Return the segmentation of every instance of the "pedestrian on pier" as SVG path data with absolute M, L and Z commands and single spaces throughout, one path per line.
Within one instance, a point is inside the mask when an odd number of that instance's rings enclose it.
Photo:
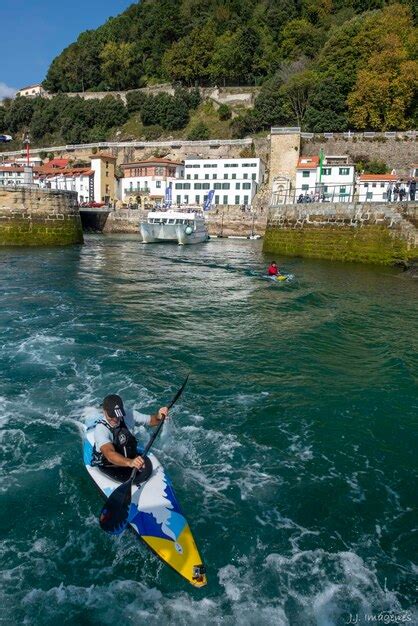
M 415 201 L 416 189 L 416 181 L 415 179 L 411 179 L 409 183 L 409 196 L 411 201 Z

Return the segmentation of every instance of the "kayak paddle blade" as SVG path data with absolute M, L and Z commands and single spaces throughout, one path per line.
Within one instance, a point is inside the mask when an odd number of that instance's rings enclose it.
M 111 534 L 119 534 L 124 531 L 128 523 L 129 510 L 131 501 L 131 491 L 132 481 L 130 480 L 122 484 L 113 491 L 103 507 L 99 519 L 100 526 L 103 530 Z

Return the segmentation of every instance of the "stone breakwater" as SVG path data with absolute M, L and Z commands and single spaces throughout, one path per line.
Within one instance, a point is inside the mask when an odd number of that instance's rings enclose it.
M 83 242 L 83 235 L 77 200 L 77 194 L 73 192 L 54 191 L 20 187 L 20 188 L 0 189 L 0 246 L 33 246 L 78 244 Z
M 418 203 L 398 204 L 376 203 L 338 203 L 330 205 L 323 203 L 313 203 L 306 205 L 284 205 L 270 208 L 267 221 L 267 226 L 263 246 L 264 251 L 283 255 L 382 264 L 407 263 L 418 258 L 418 231 L 417 227 Z

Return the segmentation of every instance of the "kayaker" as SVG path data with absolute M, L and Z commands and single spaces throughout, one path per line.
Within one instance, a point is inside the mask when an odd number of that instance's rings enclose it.
M 276 276 L 280 275 L 280 272 L 278 267 L 277 266 L 276 262 L 273 261 L 270 265 L 267 270 L 267 274 L 270 276 Z
M 105 397 L 102 405 L 103 417 L 95 426 L 94 433 L 93 465 L 105 467 L 117 467 L 141 469 L 144 465 L 144 461 L 137 451 L 137 441 L 132 432 L 135 425 L 133 411 L 125 411 L 122 399 L 118 394 L 112 394 Z M 157 427 L 163 417 L 167 417 L 168 407 L 161 407 L 156 414 L 149 416 L 139 416 L 137 422 Z

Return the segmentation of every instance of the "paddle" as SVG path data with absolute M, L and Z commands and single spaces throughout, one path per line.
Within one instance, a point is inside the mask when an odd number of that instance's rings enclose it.
M 114 490 L 105 503 L 99 517 L 99 522 L 102 529 L 111 534 L 121 534 L 127 525 L 132 494 L 131 489 L 132 485 L 138 470 L 134 468 L 129 479 Z M 157 428 L 151 437 L 141 456 L 145 458 L 162 427 L 165 420 L 163 416 Z M 167 407 L 169 409 L 173 406 L 182 393 L 189 378 L 189 373 L 177 392 Z

